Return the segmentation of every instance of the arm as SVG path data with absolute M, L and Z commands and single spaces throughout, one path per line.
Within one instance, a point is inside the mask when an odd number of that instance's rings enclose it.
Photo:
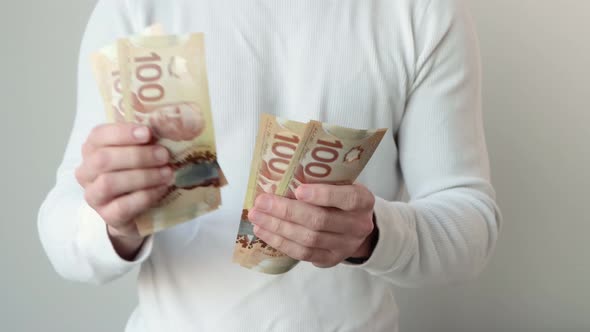
M 482 270 L 493 251 L 500 227 L 501 216 L 495 201 L 495 194 L 490 182 L 489 165 L 482 122 L 480 57 L 473 24 L 461 1 L 431 1 L 416 32 L 417 66 L 398 137 L 401 168 L 411 199 L 409 203 L 386 201 L 377 197 L 374 209 L 380 237 L 370 259 L 359 267 L 401 286 L 418 286 L 469 278 L 476 275 Z
M 362 261 L 369 257 L 363 264 L 352 265 L 398 285 L 413 286 L 446 282 L 475 276 L 483 267 L 492 253 L 499 229 L 500 215 L 494 200 L 494 192 L 490 182 L 487 154 L 482 125 L 479 56 L 472 25 L 464 8 L 455 0 L 432 0 L 418 26 L 415 42 L 417 54 L 416 69 L 405 112 L 398 134 L 399 156 L 401 167 L 411 198 L 409 203 L 389 202 L 375 196 L 361 185 L 339 186 L 317 184 L 300 186 L 296 193 L 297 201 L 270 195 L 260 195 L 248 217 L 254 224 L 254 233 L 270 245 L 293 258 L 310 262 L 319 267 L 332 267 L 351 257 L 348 262 Z
M 125 274 L 148 257 L 151 249 L 151 237 L 143 244 L 133 261 L 122 259 L 117 253 L 109 237 L 105 223 L 99 215 L 85 202 L 83 188 L 76 182 L 75 170 L 82 162 L 81 147 L 92 129 L 105 121 L 103 102 L 100 97 L 98 89 L 91 73 L 90 54 L 102 47 L 131 32 L 129 12 L 126 1 L 110 0 L 99 2 L 93 13 L 87 26 L 81 48 L 78 72 L 78 97 L 76 118 L 63 160 L 58 170 L 56 184 L 42 204 L 38 217 L 38 228 L 42 244 L 52 264 L 59 274 L 68 279 L 86 282 L 103 283 Z M 131 243 L 117 238 L 113 241 L 119 250 L 130 258 L 134 256 L 138 243 L 134 247 Z

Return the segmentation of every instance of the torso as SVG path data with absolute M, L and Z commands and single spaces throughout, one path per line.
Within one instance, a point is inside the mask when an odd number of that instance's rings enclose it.
M 396 331 L 397 311 L 390 284 L 360 269 L 344 266 L 323 270 L 303 262 L 285 275 L 273 276 L 248 270 L 230 262 L 241 212 L 255 140 L 259 114 L 265 112 L 300 121 L 313 119 L 355 128 L 389 128 L 386 137 L 358 181 L 366 185 L 378 196 L 392 201 L 399 194 L 402 180 L 398 165 L 395 137 L 405 106 L 408 82 L 413 74 L 412 21 L 417 1 L 363 1 L 355 0 L 333 1 L 137 1 L 134 30 L 161 21 L 168 33 L 205 32 L 210 93 L 216 132 L 219 161 L 230 184 L 222 190 L 223 205 L 220 210 L 156 235 L 152 257 L 142 267 L 139 280 L 140 306 L 129 327 L 142 325 L 154 331 Z

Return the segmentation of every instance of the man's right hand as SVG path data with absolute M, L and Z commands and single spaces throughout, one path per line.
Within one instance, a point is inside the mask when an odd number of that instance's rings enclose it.
M 115 248 L 124 259 L 132 259 L 144 240 L 139 235 L 133 219 L 153 206 L 162 198 L 172 180 L 172 171 L 168 164 L 170 157 L 169 153 L 164 147 L 152 143 L 152 133 L 147 127 L 128 123 L 118 123 L 101 125 L 93 129 L 82 148 L 83 162 L 76 171 L 76 178 L 85 191 L 85 200 L 102 218 L 106 222 L 108 231 Z

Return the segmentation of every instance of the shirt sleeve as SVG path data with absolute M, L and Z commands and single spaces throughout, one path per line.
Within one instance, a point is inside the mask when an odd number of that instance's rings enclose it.
M 81 47 L 78 68 L 77 110 L 73 127 L 62 162 L 57 171 L 56 183 L 41 206 L 38 216 L 38 229 L 42 244 L 52 264 L 58 273 L 68 279 L 85 282 L 104 283 L 114 279 L 128 272 L 134 267 L 147 259 L 151 251 L 153 238 L 148 238 L 134 261 L 126 261 L 119 257 L 113 248 L 106 230 L 106 225 L 99 215 L 85 203 L 83 190 L 75 180 L 75 170 L 81 163 L 81 147 L 92 128 L 106 121 L 104 105 L 93 77 L 90 60 L 91 53 L 115 41 L 119 38 L 132 33 L 132 22 L 128 1 L 114 0 L 99 1 L 93 12 L 86 28 Z
M 501 215 L 495 201 L 495 193 L 490 183 L 489 164 L 482 122 L 482 112 L 480 56 L 474 26 L 462 0 L 432 0 L 427 6 L 415 32 L 415 70 L 413 84 L 409 89 L 405 112 L 397 135 L 400 165 L 410 198 L 409 202 L 391 202 L 377 197 L 374 210 L 379 236 L 374 252 L 368 261 L 358 267 L 400 286 L 412 287 L 449 282 L 474 277 L 482 270 L 493 251 L 500 227 Z

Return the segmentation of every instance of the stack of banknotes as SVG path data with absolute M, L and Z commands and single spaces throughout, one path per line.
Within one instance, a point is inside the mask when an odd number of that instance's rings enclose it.
M 228 183 L 217 161 L 215 137 L 210 105 L 205 58 L 204 39 L 202 34 L 190 34 L 178 36 L 164 36 L 160 24 L 147 29 L 143 35 L 120 39 L 116 44 L 105 47 L 92 55 L 92 66 L 104 102 L 108 120 L 112 122 L 133 122 L 150 127 L 158 142 L 171 152 L 170 166 L 174 172 L 174 178 L 167 193 L 156 206 L 134 220 L 141 235 L 148 235 L 193 219 L 208 212 L 218 209 L 221 203 L 220 188 Z
M 253 207 L 257 196 L 264 192 L 295 199 L 295 191 L 300 184 L 318 183 L 338 185 L 352 184 L 369 161 L 384 136 L 387 129 L 359 130 L 330 125 L 315 121 L 311 121 L 307 124 L 279 118 L 266 114 L 262 114 L 260 121 L 254 154 L 251 167 L 247 191 L 234 250 L 233 261 L 247 268 L 270 274 L 279 274 L 287 272 L 297 264 L 296 260 L 273 248 L 254 235 L 252 223 L 248 219 L 249 210 Z

